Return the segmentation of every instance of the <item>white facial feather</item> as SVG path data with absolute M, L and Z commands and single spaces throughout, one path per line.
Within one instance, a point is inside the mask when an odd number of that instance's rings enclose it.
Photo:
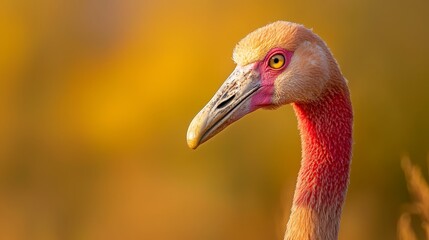
M 305 102 L 315 100 L 324 90 L 330 77 L 329 64 L 328 58 L 323 48 L 316 43 L 306 41 L 299 46 L 292 57 L 291 62 L 283 73 L 279 75 L 275 81 L 275 91 L 273 95 L 273 103 L 280 105 L 287 104 L 293 102 Z

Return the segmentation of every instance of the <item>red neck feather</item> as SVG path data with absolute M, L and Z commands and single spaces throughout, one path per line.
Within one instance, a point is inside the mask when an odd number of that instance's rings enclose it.
M 306 227 L 308 231 L 306 239 L 318 239 L 307 236 L 324 236 L 320 239 L 337 239 L 339 224 L 342 207 L 347 189 L 349 178 L 349 171 L 351 160 L 353 114 L 348 91 L 346 88 L 333 88 L 318 100 L 310 103 L 294 103 L 294 109 L 298 119 L 302 143 L 302 160 L 295 192 L 291 218 L 287 230 L 301 226 L 292 226 L 295 222 L 310 225 Z M 302 233 L 306 230 L 301 228 Z

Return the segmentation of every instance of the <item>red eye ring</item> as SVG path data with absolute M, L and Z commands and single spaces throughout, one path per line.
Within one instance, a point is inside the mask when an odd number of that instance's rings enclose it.
M 265 66 L 269 69 L 274 70 L 282 70 L 288 66 L 290 62 L 294 52 L 287 50 L 283 48 L 278 48 L 278 47 L 270 50 L 263 61 Z M 281 61 L 283 58 L 283 62 Z

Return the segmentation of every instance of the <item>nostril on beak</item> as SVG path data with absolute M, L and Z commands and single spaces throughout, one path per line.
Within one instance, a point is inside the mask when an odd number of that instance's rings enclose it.
M 235 98 L 235 94 L 231 96 L 230 97 L 220 103 L 217 107 L 217 109 L 219 109 L 223 108 Z

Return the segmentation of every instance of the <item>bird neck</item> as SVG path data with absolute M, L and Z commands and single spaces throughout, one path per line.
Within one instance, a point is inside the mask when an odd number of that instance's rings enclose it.
M 349 170 L 351 159 L 353 114 L 348 90 L 344 79 L 341 87 L 332 87 L 320 98 L 316 101 L 308 103 L 294 103 L 294 109 L 298 119 L 302 145 L 302 159 L 290 217 L 287 228 L 285 239 L 289 240 L 296 239 L 307 239 L 312 240 L 316 239 L 331 240 L 337 239 L 342 208 L 349 180 Z

